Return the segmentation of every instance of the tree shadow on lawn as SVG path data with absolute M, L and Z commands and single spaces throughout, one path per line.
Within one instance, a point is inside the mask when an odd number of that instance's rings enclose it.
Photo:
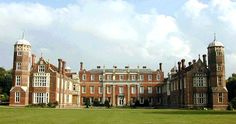
M 236 115 L 236 111 L 222 111 L 206 110 L 166 110 L 166 111 L 163 109 L 160 111 L 144 112 L 146 114 L 159 114 L 174 115 L 178 114 L 181 115 L 202 115 L 200 114 L 205 115 L 203 114 L 208 115 L 233 115 L 231 114 Z

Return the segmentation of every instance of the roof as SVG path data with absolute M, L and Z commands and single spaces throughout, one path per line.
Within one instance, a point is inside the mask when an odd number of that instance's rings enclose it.
M 208 47 L 215 47 L 219 46 L 220 47 L 224 47 L 223 43 L 222 43 L 218 41 L 215 41 L 214 39 L 214 41 L 210 43 Z
M 31 46 L 31 44 L 29 43 L 30 42 L 24 39 L 21 39 L 19 40 L 14 44 L 19 45 L 27 45 Z
M 132 73 L 139 73 L 137 72 L 142 73 L 149 73 L 156 72 L 150 69 L 129 69 L 129 72 Z M 91 73 L 103 73 L 103 69 L 92 69 L 88 71 Z M 117 73 L 126 73 L 128 69 L 115 69 L 116 74 Z M 105 69 L 105 72 L 112 73 L 113 73 L 113 71 L 114 69 Z

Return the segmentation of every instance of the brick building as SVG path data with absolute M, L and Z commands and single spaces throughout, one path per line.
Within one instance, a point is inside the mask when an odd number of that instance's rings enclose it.
M 162 66 L 160 63 L 160 68 L 156 70 L 147 69 L 145 65 L 141 68 L 137 67 L 136 69 L 132 69 L 127 66 L 123 69 L 118 69 L 116 65 L 111 69 L 106 69 L 105 66 L 102 69 L 101 66 L 97 66 L 97 69 L 87 70 L 83 68 L 83 64 L 81 61 L 80 71 L 79 71 L 81 90 L 81 105 L 83 105 L 88 98 L 92 104 L 95 99 L 103 104 L 106 99 L 114 106 L 124 106 L 134 104 L 136 100 L 140 100 L 140 104 L 144 104 L 145 99 L 152 105 L 158 104 L 158 100 L 157 91 L 158 87 L 163 83 L 164 75 L 162 71 Z
M 185 107 L 189 108 L 198 107 L 207 107 L 215 109 L 226 109 L 228 102 L 228 93 L 226 88 L 225 75 L 224 47 L 222 43 L 215 40 L 209 44 L 208 49 L 208 64 L 207 61 L 207 56 L 204 54 L 201 60 L 200 55 L 198 61 L 194 60 L 190 62 L 186 66 L 185 61 L 183 58 L 178 64 L 178 67 L 173 67 L 165 80 L 165 82 L 162 86 L 162 105 L 172 107 Z
M 70 72 L 70 69 L 66 68 L 66 62 L 58 58 L 58 67 L 51 64 L 45 60 L 41 57 L 38 62 L 35 62 L 36 56 L 31 53 L 31 45 L 27 40 L 22 39 L 18 40 L 14 46 L 13 74 L 13 82 L 12 87 L 10 91 L 10 106 L 25 106 L 29 104 L 49 103 L 50 102 L 52 103 L 57 101 L 59 103 L 59 107 L 62 107 L 72 105 L 79 105 L 79 81 L 78 74 Z
M 150 105 L 155 106 L 184 107 L 188 108 L 197 107 L 209 107 L 215 109 L 224 109 L 227 107 L 228 99 L 228 93 L 226 88 L 225 73 L 224 47 L 222 43 L 215 40 L 208 45 L 208 60 L 207 55 L 199 56 L 198 60 L 194 60 L 186 64 L 184 58 L 179 62 L 177 66 L 173 67 L 168 75 L 168 77 L 164 79 L 164 73 L 162 70 L 162 64 L 160 63 L 158 69 L 153 70 L 146 67 L 146 66 L 134 68 L 127 66 L 124 68 L 117 68 L 117 66 L 113 66 L 113 68 L 108 68 L 99 66 L 95 69 L 86 70 L 81 61 L 80 65 L 80 69 L 78 73 L 72 73 L 70 68 L 66 66 L 66 62 L 61 59 L 58 59 L 58 66 L 51 64 L 42 57 L 35 63 L 36 58 L 35 55 L 31 54 L 31 46 L 29 42 L 23 39 L 16 42 L 14 46 L 13 75 L 13 84 L 10 93 L 10 106 L 24 106 L 29 104 L 33 104 L 55 102 L 59 102 L 59 107 L 72 106 L 79 106 L 84 105 L 86 100 L 89 100 L 92 105 L 96 101 L 103 103 L 107 100 L 114 106 L 121 106 L 132 105 L 137 100 L 139 100 L 140 104 L 144 104 L 144 101 L 148 101 Z

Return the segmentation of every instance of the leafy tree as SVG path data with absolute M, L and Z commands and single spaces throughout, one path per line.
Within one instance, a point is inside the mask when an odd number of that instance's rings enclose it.
M 230 103 L 235 110 L 236 108 L 236 97 L 232 99 Z
M 0 88 L 2 88 L 2 92 L 7 94 L 8 95 L 11 93 L 9 92 L 11 88 L 12 84 L 12 70 L 5 70 L 4 68 L 0 67 Z
M 144 106 L 149 106 L 149 102 L 148 99 L 145 99 L 144 102 Z
M 232 74 L 232 76 L 228 78 L 226 86 L 228 90 L 228 98 L 230 102 L 235 96 L 236 98 L 236 74 Z

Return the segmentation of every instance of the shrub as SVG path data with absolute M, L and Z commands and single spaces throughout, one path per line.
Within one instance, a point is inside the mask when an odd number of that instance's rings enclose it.
M 105 100 L 105 101 L 104 105 L 108 108 L 110 108 L 110 104 L 108 100 Z
M 149 102 L 148 99 L 145 99 L 144 102 L 144 106 L 146 106 L 144 107 L 149 106 Z
M 232 99 L 230 103 L 235 110 L 236 108 L 236 97 Z
M 88 107 L 89 109 L 90 103 L 89 97 L 88 99 L 87 97 L 85 103 L 87 109 Z
M 140 104 L 139 100 L 136 100 L 135 103 L 135 107 L 141 106 L 140 105 Z
M 231 103 L 230 102 L 227 108 L 227 110 L 234 110 L 234 109 Z

